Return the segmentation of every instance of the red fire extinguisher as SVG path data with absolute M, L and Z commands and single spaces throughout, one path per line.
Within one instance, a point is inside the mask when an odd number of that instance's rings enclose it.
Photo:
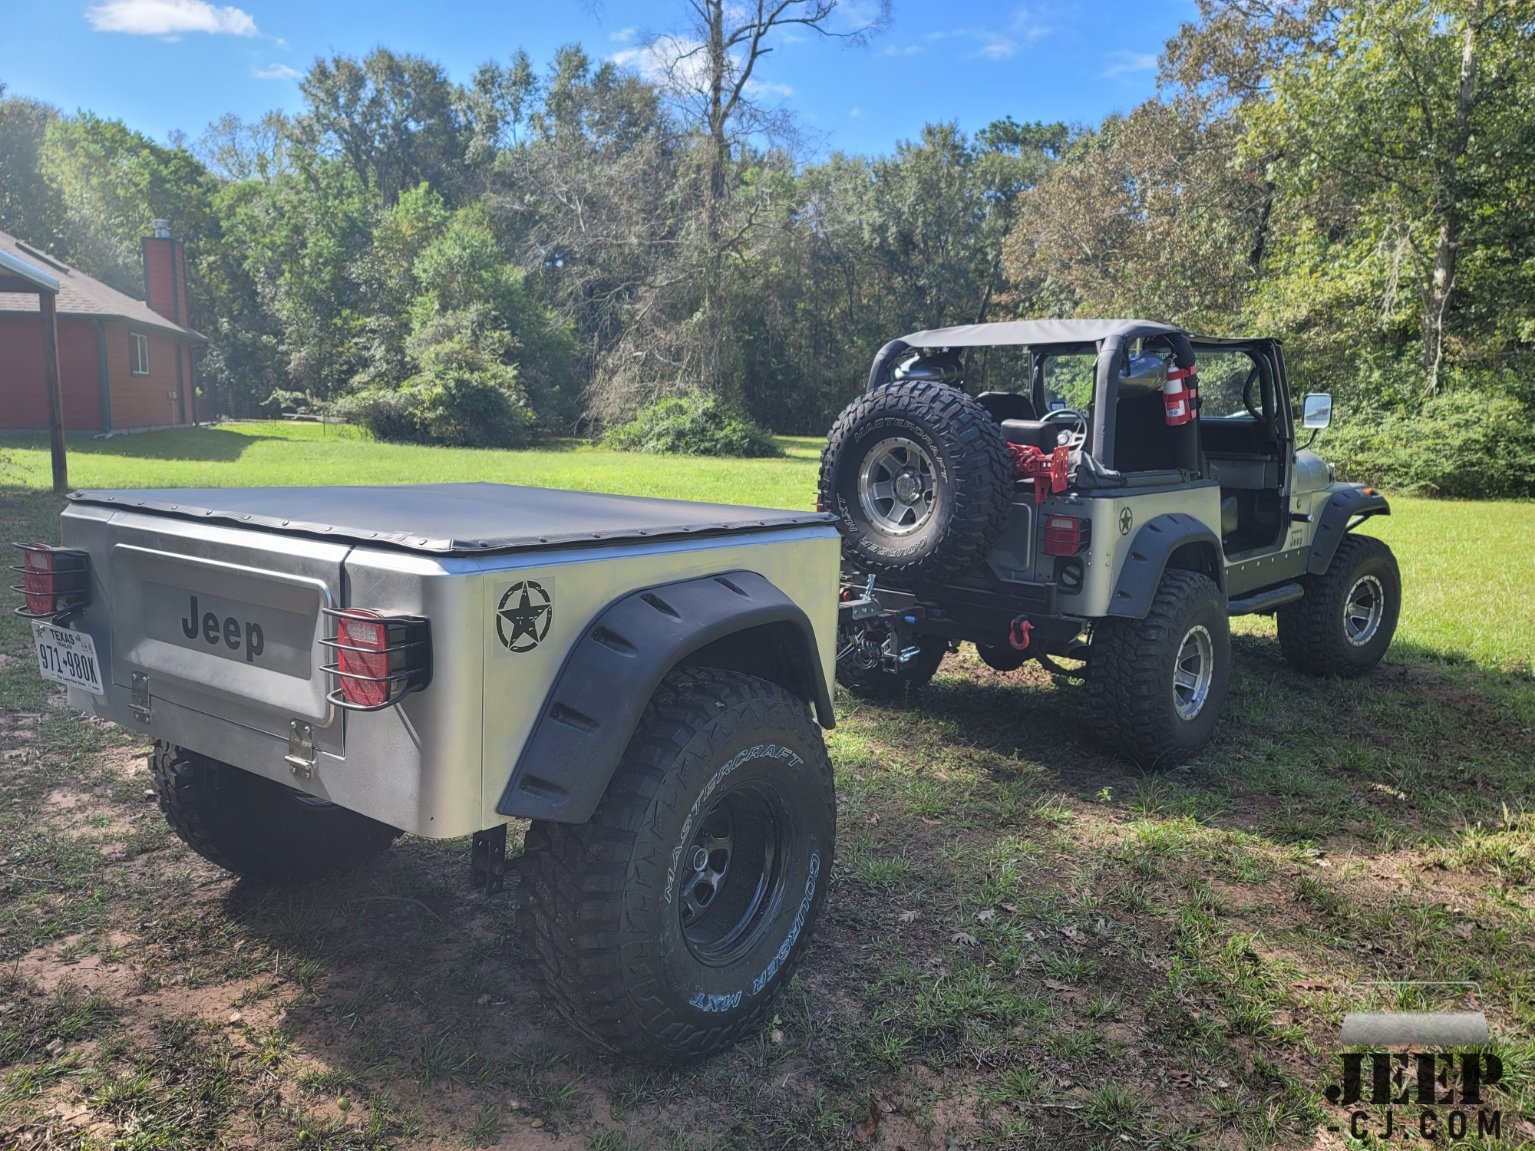
M 1191 366 L 1187 368 L 1174 368 L 1168 372 L 1163 391 L 1166 425 L 1175 427 L 1185 425 L 1194 418 L 1197 393 L 1193 376 L 1195 369 Z

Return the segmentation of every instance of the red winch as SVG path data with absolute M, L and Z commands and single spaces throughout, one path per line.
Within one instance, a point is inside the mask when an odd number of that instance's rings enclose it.
M 1048 454 L 1033 445 L 1008 443 L 1006 447 L 1013 461 L 1015 476 L 1034 480 L 1034 496 L 1036 504 L 1042 503 L 1049 495 L 1065 491 L 1069 481 L 1070 449 L 1062 444 Z

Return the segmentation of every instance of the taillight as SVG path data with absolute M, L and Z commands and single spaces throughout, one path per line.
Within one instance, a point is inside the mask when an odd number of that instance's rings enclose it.
M 21 585 L 12 585 L 12 590 L 23 594 L 23 606 L 17 608 L 15 613 L 30 618 L 57 619 L 88 606 L 90 587 L 89 558 L 86 552 L 39 545 L 16 544 L 22 555 L 21 565 L 12 565 L 12 570 L 22 573 Z
M 326 697 L 339 706 L 356 710 L 378 710 L 395 704 L 406 695 L 425 687 L 430 680 L 431 662 L 428 621 L 422 617 L 386 615 L 366 609 L 354 608 L 342 610 L 325 609 L 325 614 L 335 620 L 335 636 L 321 642 L 336 652 L 336 662 L 322 667 L 336 684 Z
M 1068 556 L 1078 554 L 1087 549 L 1090 541 L 1090 521 L 1075 517 L 1060 515 L 1046 515 L 1044 522 L 1044 536 L 1043 549 L 1046 554 L 1054 556 Z

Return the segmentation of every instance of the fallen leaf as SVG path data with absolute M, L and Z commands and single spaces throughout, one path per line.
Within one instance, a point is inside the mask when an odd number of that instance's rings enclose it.
M 872 825 L 876 825 L 880 823 L 881 816 L 877 813 L 869 815 L 868 823 Z
M 1065 937 L 1073 942 L 1081 944 L 1086 942 L 1086 937 L 1084 933 L 1074 925 L 1067 925 L 1060 930 Z
M 996 916 L 996 908 L 987 908 L 978 912 L 975 917 L 978 922 L 988 922 Z
M 1329 990 L 1330 986 L 1328 983 L 1317 980 L 1307 980 L 1293 983 L 1292 987 L 1298 990 L 1309 991 L 1322 991 Z
M 231 1025 L 237 1025 L 243 1022 L 243 1015 L 238 1011 L 233 1011 L 228 1018 L 228 1023 Z
M 921 822 L 930 826 L 940 826 L 943 822 L 939 819 L 926 817 L 921 817 Z
M 914 922 L 918 917 L 918 913 L 914 910 L 907 910 L 899 913 L 897 917 L 898 923 L 907 924 Z
M 1069 990 L 1069 985 L 1052 978 L 1047 978 L 1043 980 L 1044 985 L 1049 989 L 1057 991 L 1064 991 Z
M 963 931 L 959 931 L 952 934 L 950 938 L 951 942 L 960 944 L 967 947 L 979 944 L 977 938 Z
M 882 1113 L 876 1100 L 870 1098 L 868 1117 L 853 1128 L 852 1135 L 855 1142 L 868 1142 L 874 1139 L 877 1132 Z
M 1010 913 L 1017 913 L 1017 908 L 1015 904 L 1005 902 L 1000 904 L 1000 907 L 1004 910 Z

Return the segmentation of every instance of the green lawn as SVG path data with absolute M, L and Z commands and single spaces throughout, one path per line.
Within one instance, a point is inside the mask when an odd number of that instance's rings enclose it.
M 1345 1011 L 1466 1006 L 1463 989 L 1399 984 L 1472 981 L 1504 1062 L 1500 1137 L 1456 1146 L 1516 1149 L 1535 1139 L 1535 831 L 1535 503 L 1473 504 L 1404 499 L 1368 529 L 1390 540 L 1402 560 L 1406 601 L 1398 641 L 1379 670 L 1357 682 L 1305 679 L 1280 660 L 1270 619 L 1237 620 L 1233 687 L 1218 736 L 1189 766 L 1145 774 L 1101 752 L 1083 692 L 1033 669 L 998 675 L 966 649 L 951 655 L 928 690 L 896 706 L 837 696 L 838 856 L 826 921 L 767 1032 L 694 1070 L 661 1071 L 604 1060 L 573 1039 L 529 982 L 510 938 L 514 896 L 476 897 L 467 888 L 467 843 L 408 840 L 359 873 L 309 891 L 273 892 L 232 880 L 192 855 L 168 832 L 152 801 L 136 737 L 75 717 L 32 671 L 24 620 L 0 614 L 0 1148 L 572 1148 L 585 1151 L 918 1148 L 1363 1148 L 1328 1129 L 1348 1119 L 1321 1094 L 1339 1076 L 1338 1026 Z M 316 426 L 254 425 L 75 444 L 71 478 L 81 486 L 501 480 L 803 507 L 812 499 L 817 443 L 790 440 L 788 459 L 752 463 L 625 456 L 582 448 L 520 453 L 435 451 L 370 444 Z M 0 523 L 13 539 L 50 536 L 61 501 L 42 492 L 47 457 L 35 440 L 0 441 Z
M 524 452 L 432 448 L 374 442 L 350 426 L 292 422 L 261 422 L 171 430 L 99 440 L 77 435 L 69 438 L 70 481 L 75 487 L 209 487 L 275 485 L 349 485 L 473 481 L 485 481 L 794 508 L 813 505 L 818 439 L 781 438 L 788 458 L 749 460 L 661 457 L 608 451 L 574 443 Z M 48 446 L 45 436 L 0 436 L 0 484 L 45 488 L 50 481 Z

